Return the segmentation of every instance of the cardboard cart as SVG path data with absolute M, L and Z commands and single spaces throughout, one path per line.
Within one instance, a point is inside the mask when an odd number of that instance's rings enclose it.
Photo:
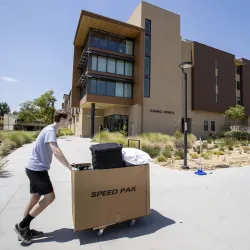
M 90 229 L 97 230 L 97 235 L 99 236 L 103 234 L 105 228 L 110 225 L 126 221 L 130 221 L 130 225 L 132 226 L 137 218 L 144 216 L 149 215 L 150 211 L 150 187 L 149 164 L 144 165 L 119 168 L 94 170 L 72 171 L 72 207 L 74 231 L 78 231 L 86 229 Z M 90 163 L 80 165 L 91 165 Z

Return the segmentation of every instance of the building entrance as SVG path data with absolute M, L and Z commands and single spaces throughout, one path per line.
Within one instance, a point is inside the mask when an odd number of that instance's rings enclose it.
M 104 128 L 108 128 L 110 132 L 114 132 L 121 131 L 123 129 L 123 125 L 126 125 L 126 132 L 128 132 L 128 117 L 129 116 L 125 115 L 114 114 L 109 116 L 104 117 Z

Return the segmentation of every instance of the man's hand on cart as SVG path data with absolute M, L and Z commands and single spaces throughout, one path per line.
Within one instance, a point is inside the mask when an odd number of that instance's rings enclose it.
M 77 169 L 76 164 L 75 163 L 71 163 L 71 171 L 76 171 Z

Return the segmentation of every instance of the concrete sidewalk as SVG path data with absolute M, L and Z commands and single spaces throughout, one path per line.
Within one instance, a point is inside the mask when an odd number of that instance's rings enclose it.
M 248 250 L 250 245 L 249 233 L 250 229 L 250 202 L 248 198 L 248 191 L 250 187 L 250 167 L 226 169 L 214 171 L 206 176 L 197 176 L 192 172 L 170 170 L 153 164 L 150 169 L 151 185 L 151 216 L 139 219 L 132 228 L 125 223 L 109 227 L 101 237 L 97 238 L 92 230 L 74 233 L 73 228 L 71 206 L 70 172 L 54 159 L 50 173 L 51 178 L 54 184 L 56 199 L 54 203 L 32 222 L 31 227 L 45 232 L 45 237 L 33 241 L 28 247 L 32 249 L 71 249 L 106 250 L 140 249 L 147 250 L 157 249 L 162 250 L 225 250 L 231 249 L 240 250 Z M 22 249 L 25 245 L 19 242 L 12 228 L 22 217 L 23 210 L 29 196 L 29 189 L 28 180 L 24 171 L 28 153 L 32 150 L 31 144 L 18 149 L 6 158 L 7 162 L 4 171 L 0 173 L 0 250 L 11 250 Z M 91 162 L 91 157 L 89 140 L 75 137 L 57 139 L 59 144 L 71 162 Z

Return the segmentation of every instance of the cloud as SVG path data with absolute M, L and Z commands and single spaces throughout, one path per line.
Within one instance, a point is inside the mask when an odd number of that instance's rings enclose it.
M 18 82 L 18 80 L 5 76 L 1 77 L 2 80 L 9 82 Z

